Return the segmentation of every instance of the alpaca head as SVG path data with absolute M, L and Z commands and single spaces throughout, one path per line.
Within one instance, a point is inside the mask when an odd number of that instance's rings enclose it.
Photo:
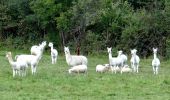
M 134 55 L 135 55 L 137 51 L 138 50 L 134 49 L 132 51 L 131 49 L 131 54 Z
M 107 47 L 108 53 L 110 54 L 111 53 L 111 49 L 113 48 L 109 47 L 111 48 Z
M 6 55 L 7 59 L 8 58 L 12 56 L 12 53 L 11 52 L 7 52 Z
M 119 52 L 118 50 L 118 55 L 122 55 L 123 51 L 121 49 Z
M 64 47 L 64 50 L 65 54 L 70 54 L 69 47 Z
M 153 48 L 153 53 L 156 54 L 157 52 L 157 48 Z
M 53 47 L 53 43 L 51 42 L 50 41 L 48 46 L 50 47 Z

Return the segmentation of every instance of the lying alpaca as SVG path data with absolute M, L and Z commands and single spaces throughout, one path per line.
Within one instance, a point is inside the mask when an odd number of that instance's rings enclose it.
M 56 49 L 53 48 L 53 42 L 52 44 L 50 41 L 49 46 L 51 49 L 51 54 L 52 64 L 55 64 L 57 60 L 58 53 Z
M 17 73 L 18 73 L 20 77 L 20 73 L 23 77 L 24 76 L 26 75 L 26 68 L 28 67 L 27 63 L 23 60 L 20 60 L 15 62 L 13 61 L 11 52 L 7 52 L 6 54 L 6 58 L 7 57 L 9 62 L 12 67 L 13 71 L 13 76 L 14 78 Z
M 86 57 L 84 56 L 79 55 L 81 56 L 73 55 L 71 55 L 68 47 L 64 47 L 65 57 L 66 55 L 66 60 L 67 64 L 71 67 L 78 65 L 86 65 L 86 67 L 88 62 Z
M 128 65 L 124 65 L 123 69 L 122 67 L 122 72 L 132 72 L 132 70 Z
M 154 59 L 152 61 L 153 72 L 154 74 L 158 74 L 159 67 L 160 65 L 160 61 L 157 57 L 157 48 L 153 48 Z
M 103 73 L 107 71 L 109 71 L 110 67 L 109 64 L 100 65 L 100 64 L 96 66 L 96 72 Z
M 87 71 L 87 66 L 85 65 L 77 65 L 72 67 L 68 70 L 70 74 L 74 72 L 75 73 L 79 73 L 77 74 L 82 73 L 86 73 Z

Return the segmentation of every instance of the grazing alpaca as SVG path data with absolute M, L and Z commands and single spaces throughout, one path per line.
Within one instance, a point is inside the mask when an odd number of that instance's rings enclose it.
M 109 62 L 110 66 L 111 66 L 115 67 L 111 69 L 117 69 L 115 68 L 120 67 L 120 70 L 122 68 L 123 64 L 121 57 L 112 57 L 112 53 L 111 49 L 113 48 L 107 48 L 109 55 Z M 116 74 L 116 72 L 118 70 L 114 70 Z M 121 72 L 122 74 L 122 71 Z
M 23 60 L 17 61 L 15 62 L 13 61 L 11 52 L 7 52 L 6 54 L 6 58 L 7 57 L 9 62 L 12 67 L 13 71 L 13 76 L 14 78 L 17 73 L 18 73 L 20 77 L 20 73 L 23 77 L 24 76 L 26 75 L 26 68 L 28 67 L 27 63 Z
M 138 70 L 140 59 L 138 55 L 136 55 L 137 50 L 136 49 L 132 49 L 134 50 L 131 50 L 131 54 L 132 56 L 130 62 L 131 62 L 131 66 L 133 70 L 133 71 L 138 73 Z
M 85 56 L 81 56 L 80 54 L 80 56 L 76 55 L 71 55 L 68 47 L 64 47 L 65 57 L 66 55 L 66 60 L 67 64 L 71 67 L 78 65 L 86 65 L 86 67 L 88 62 L 86 57 Z
M 158 74 L 159 67 L 160 65 L 160 61 L 157 57 L 157 48 L 153 48 L 154 59 L 152 61 L 153 72 L 154 74 Z
M 53 42 L 52 44 L 50 41 L 49 46 L 51 49 L 51 56 L 52 64 L 55 64 L 57 60 L 58 53 L 56 49 L 53 48 Z
M 127 57 L 124 53 L 123 55 L 123 51 L 121 50 L 119 51 L 118 52 L 118 57 L 121 57 L 123 63 L 123 67 L 127 62 Z

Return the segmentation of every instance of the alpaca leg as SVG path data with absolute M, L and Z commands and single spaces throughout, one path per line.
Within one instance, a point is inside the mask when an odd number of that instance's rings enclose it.
M 158 74 L 158 67 L 156 67 L 156 74 Z
M 137 65 L 136 68 L 137 73 L 138 73 L 138 69 L 139 65 Z
M 34 74 L 34 67 L 35 66 L 31 65 L 32 75 Z
M 15 77 L 15 70 L 13 68 L 13 77 Z
M 36 72 L 36 66 L 34 66 L 34 75 Z
M 153 65 L 153 72 L 155 75 L 155 67 Z

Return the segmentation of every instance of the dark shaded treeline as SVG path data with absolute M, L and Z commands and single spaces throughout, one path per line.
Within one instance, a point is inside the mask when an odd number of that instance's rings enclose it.
M 165 56 L 169 54 L 168 52 L 170 47 L 169 45 L 170 27 L 170 0 L 0 0 L 0 48 L 6 47 L 7 44 L 9 48 L 28 49 L 32 44 L 36 44 L 44 40 L 50 41 L 54 42 L 55 46 L 60 50 L 62 50 L 64 45 L 68 45 L 74 49 L 78 46 L 80 46 L 82 52 L 87 53 L 106 51 L 106 46 L 111 46 L 117 50 L 121 49 L 128 53 L 131 48 L 136 48 L 141 56 L 146 57 L 152 55 L 152 47 L 158 47 L 160 55 Z

